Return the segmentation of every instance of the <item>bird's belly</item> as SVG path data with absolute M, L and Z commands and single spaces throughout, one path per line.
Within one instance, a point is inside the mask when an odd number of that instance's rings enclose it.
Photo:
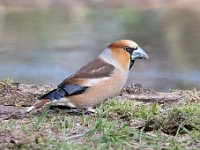
M 86 107 L 90 107 L 99 103 L 118 94 L 121 90 L 125 84 L 127 79 L 127 74 L 126 74 L 122 76 L 117 76 L 112 79 L 109 79 L 104 81 L 99 84 L 95 85 L 94 87 L 90 88 L 85 92 L 81 94 L 68 97 L 69 101 L 72 103 L 77 107 L 81 107 L 85 108 Z

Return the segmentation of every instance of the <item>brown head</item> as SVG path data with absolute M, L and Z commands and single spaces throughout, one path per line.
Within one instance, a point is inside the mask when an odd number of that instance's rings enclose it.
M 147 54 L 140 48 L 136 42 L 129 40 L 121 40 L 114 42 L 107 47 L 112 53 L 112 58 L 119 63 L 122 68 L 124 69 L 131 68 L 136 59 L 147 59 L 149 58 Z

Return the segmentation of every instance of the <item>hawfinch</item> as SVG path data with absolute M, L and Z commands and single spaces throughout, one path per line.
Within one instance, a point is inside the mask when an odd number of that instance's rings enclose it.
M 30 107 L 25 112 L 29 112 L 36 108 L 37 108 L 47 103 L 58 104 L 63 104 L 70 107 L 75 108 L 85 108 L 89 111 L 93 112 L 92 106 L 96 105 L 105 100 L 118 94 L 121 90 L 125 84 L 127 80 L 129 71 L 134 63 L 136 59 L 149 59 L 148 55 L 138 46 L 138 44 L 133 41 L 129 40 L 121 40 L 114 42 L 107 47 L 100 55 L 78 70 L 78 71 L 67 78 L 55 89 L 46 94 L 40 96 L 36 102 Z

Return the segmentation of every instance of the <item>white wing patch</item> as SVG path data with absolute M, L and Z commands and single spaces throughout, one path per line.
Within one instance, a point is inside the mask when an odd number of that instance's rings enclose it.
M 88 79 L 82 84 L 85 86 L 92 86 L 96 85 L 101 82 L 109 79 L 111 77 L 105 77 L 101 78 Z

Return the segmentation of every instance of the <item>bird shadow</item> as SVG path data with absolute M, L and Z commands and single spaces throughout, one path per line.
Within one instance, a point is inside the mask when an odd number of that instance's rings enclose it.
M 85 115 L 90 115 L 94 114 L 94 113 L 87 110 L 88 109 L 80 108 L 73 108 L 66 106 L 59 105 L 57 106 L 50 106 L 50 111 L 57 112 L 63 111 L 69 115 L 74 115 L 78 116 Z

